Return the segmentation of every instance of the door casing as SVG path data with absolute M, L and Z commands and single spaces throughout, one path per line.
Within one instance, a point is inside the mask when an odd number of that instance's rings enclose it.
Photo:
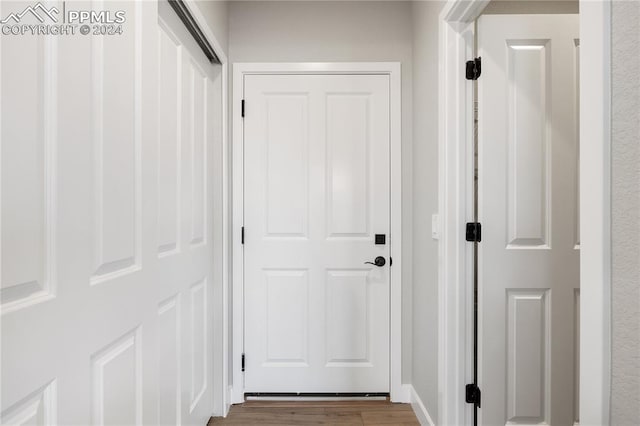
M 245 74 L 298 74 L 319 75 L 342 74 L 374 74 L 389 75 L 390 83 L 390 127 L 391 223 L 390 250 L 393 266 L 390 270 L 391 289 L 390 300 L 391 308 L 390 323 L 390 399 L 395 402 L 409 402 L 401 382 L 401 367 L 402 353 L 401 330 L 402 310 L 401 295 L 402 280 L 401 275 L 402 265 L 401 246 L 402 248 L 401 164 L 401 67 L 399 62 L 381 62 L 335 63 L 237 63 L 233 64 L 232 115 L 233 142 L 232 151 L 233 179 L 232 234 L 231 241 L 233 258 L 232 301 L 233 312 L 232 325 L 233 346 L 232 350 L 233 362 L 233 387 L 231 391 L 231 403 L 244 403 L 244 379 L 240 361 L 244 348 L 244 277 L 243 248 L 241 240 L 244 212 L 244 166 L 244 142 L 242 114 L 243 82 Z
M 449 0 L 439 16 L 439 159 L 439 222 L 438 305 L 438 425 L 468 424 L 472 417 L 472 404 L 466 404 L 463 398 L 465 383 L 472 383 L 473 307 L 472 281 L 473 277 L 473 246 L 464 240 L 464 224 L 473 217 L 473 87 L 464 77 L 465 61 L 474 58 L 474 24 L 490 0 Z M 610 421 L 610 336 L 611 232 L 610 228 L 611 206 L 610 200 L 611 92 L 611 0 L 600 1 L 580 0 L 580 29 L 581 51 L 580 74 L 580 170 L 589 170 L 580 176 L 581 293 L 580 344 L 580 423 L 608 425 Z

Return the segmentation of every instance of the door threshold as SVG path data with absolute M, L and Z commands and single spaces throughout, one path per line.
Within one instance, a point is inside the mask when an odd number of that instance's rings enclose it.
M 384 401 L 389 400 L 389 393 L 245 393 L 245 400 L 248 401 Z

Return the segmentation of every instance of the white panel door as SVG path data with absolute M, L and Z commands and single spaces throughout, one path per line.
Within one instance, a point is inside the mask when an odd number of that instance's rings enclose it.
M 482 62 L 482 74 L 479 80 L 479 219 L 483 227 L 479 252 L 480 386 L 482 393 L 481 422 L 486 425 L 523 424 L 570 425 L 578 418 L 576 379 L 579 293 L 578 176 L 578 15 L 503 15 L 481 17 L 478 22 L 478 47 Z
M 384 75 L 248 75 L 244 81 L 245 116 L 244 123 L 245 198 L 244 203 L 245 245 L 245 392 L 389 392 L 389 232 L 390 228 L 389 157 L 389 77 Z M 383 267 L 370 265 L 378 255 L 387 261 Z M 375 244 L 375 234 L 385 234 L 385 244 Z
M 43 5 L 57 18 L 66 10 L 123 11 L 126 17 L 121 35 L 0 36 L 1 150 L 1 325 L 2 363 L 0 420 L 1 424 L 72 425 L 205 424 L 213 410 L 212 342 L 213 286 L 220 274 L 213 269 L 214 223 L 213 201 L 219 192 L 212 170 L 220 145 L 219 124 L 214 123 L 214 102 L 220 102 L 219 69 L 208 63 L 167 2 L 124 2 L 109 2 L 52 2 Z M 0 17 L 22 12 L 29 3 L 1 2 Z M 23 19 L 37 21 L 30 12 Z

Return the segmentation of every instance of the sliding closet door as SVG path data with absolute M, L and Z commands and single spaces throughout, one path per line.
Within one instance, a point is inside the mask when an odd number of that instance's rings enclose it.
M 221 379 L 213 374 L 215 295 L 220 286 L 220 188 L 220 129 L 221 87 L 220 66 L 210 65 L 166 2 L 44 3 L 28 10 L 27 2 L 1 2 L 0 18 L 15 14 L 5 25 L 54 21 L 76 9 L 122 13 L 121 34 L 90 34 L 0 36 L 0 207 L 0 245 L 2 369 L 0 412 L 2 424 L 103 424 L 122 425 L 157 424 L 204 424 L 213 413 L 214 384 Z

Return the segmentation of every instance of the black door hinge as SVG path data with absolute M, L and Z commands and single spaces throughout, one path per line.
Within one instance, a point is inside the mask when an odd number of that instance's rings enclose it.
M 476 404 L 480 409 L 480 401 L 481 397 L 480 393 L 480 389 L 477 384 L 472 383 L 467 385 L 465 389 L 465 399 L 467 402 L 467 404 Z
M 242 227 L 241 228 L 241 244 L 244 244 L 245 238 L 245 230 L 244 226 Z
M 245 118 L 245 101 L 244 98 L 241 102 L 241 117 Z
M 245 370 L 245 356 L 244 352 L 241 356 L 241 371 L 244 372 Z
M 471 242 L 481 242 L 481 223 L 475 222 L 466 223 L 466 241 Z
M 478 407 L 481 407 L 481 392 L 479 388 L 476 384 L 466 384 L 466 390 L 465 395 L 466 403 L 474 404 Z
M 480 77 L 481 73 L 481 58 L 479 57 L 472 60 L 466 62 L 466 80 L 476 80 Z

